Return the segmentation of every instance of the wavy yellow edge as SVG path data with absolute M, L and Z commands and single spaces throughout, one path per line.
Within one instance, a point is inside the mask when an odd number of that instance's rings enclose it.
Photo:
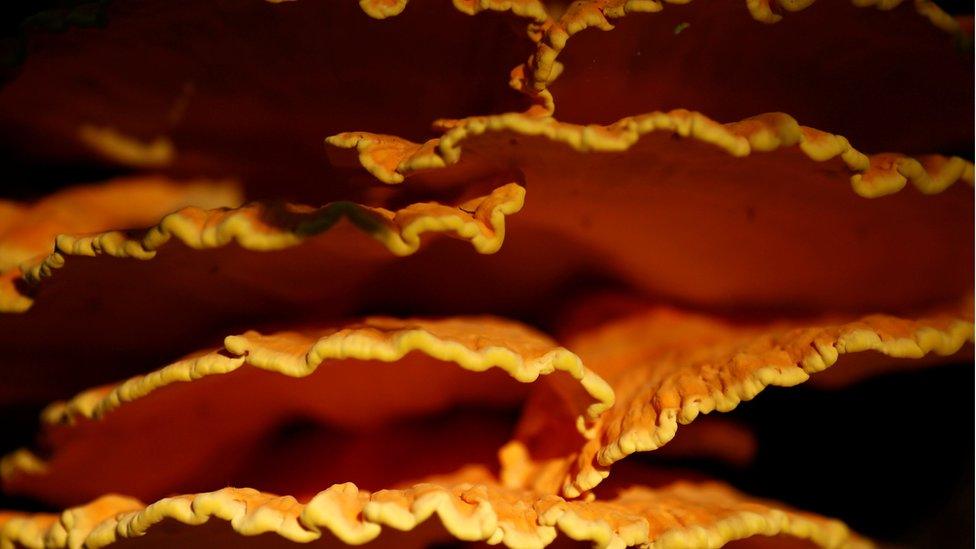
M 504 241 L 506 216 L 519 212 L 524 204 L 525 189 L 516 183 L 508 183 L 483 196 L 454 207 L 433 203 L 416 203 L 395 212 L 381 208 L 372 208 L 349 202 L 334 202 L 320 208 L 290 205 L 279 207 L 256 203 L 232 209 L 205 210 L 191 206 L 165 216 L 157 225 L 147 230 L 138 238 L 121 231 L 109 231 L 86 236 L 60 235 L 55 240 L 54 252 L 38 261 L 0 275 L 0 312 L 24 312 L 34 301 L 16 288 L 16 280 L 21 277 L 28 285 L 36 285 L 54 274 L 70 256 L 102 256 L 147 260 L 154 257 L 158 249 L 174 238 L 195 249 L 218 248 L 234 242 L 247 249 L 258 251 L 276 250 L 298 245 L 310 237 L 326 232 L 344 218 L 381 243 L 394 255 L 405 256 L 418 251 L 424 233 L 447 233 L 469 242 L 480 254 L 496 253 Z M 280 225 L 269 224 L 267 218 L 288 220 Z
M 765 536 L 785 535 L 808 540 L 821 547 L 873 547 L 872 543 L 853 534 L 846 525 L 839 521 L 780 509 L 771 509 L 761 504 L 734 512 L 703 527 L 698 525 L 667 529 L 657 535 L 651 535 L 648 526 L 648 517 L 630 513 L 613 504 L 604 504 L 610 513 L 618 513 L 611 519 L 603 518 L 585 508 L 586 504 L 578 501 L 559 501 L 554 497 L 552 507 L 540 509 L 540 522 L 553 525 L 573 539 L 592 541 L 596 547 L 617 548 L 636 546 L 658 549 L 684 549 L 692 547 L 720 547 L 730 542 L 760 535 Z M 656 500 L 655 504 L 661 507 L 660 512 L 667 513 L 670 502 L 665 498 L 694 501 L 700 498 L 699 491 L 705 489 L 719 495 L 717 504 L 728 509 L 741 505 L 741 496 L 731 489 L 718 483 L 695 484 L 680 482 L 661 490 L 662 494 L 644 487 L 631 487 L 618 496 L 620 500 L 643 498 Z
M 526 34 L 537 44 L 529 59 L 512 70 L 509 85 L 532 99 L 535 105 L 526 112 L 551 115 L 555 110 L 555 102 L 548 88 L 564 69 L 557 59 L 573 35 L 592 27 L 608 32 L 614 28 L 611 21 L 636 13 L 654 13 L 662 11 L 665 4 L 688 4 L 692 0 L 579 0 L 566 6 L 561 3 L 548 4 L 541 0 L 451 0 L 456 9 L 471 16 L 483 11 L 510 12 L 518 17 L 530 19 Z M 959 22 L 930 0 L 913 0 L 915 11 L 938 28 L 950 34 L 961 33 Z M 383 19 L 401 14 L 410 0 L 359 0 L 360 7 L 370 18 Z M 745 0 L 745 6 L 755 21 L 770 24 L 779 22 L 784 17 L 774 12 L 774 0 Z M 854 6 L 864 8 L 873 7 L 887 12 L 898 7 L 905 0 L 850 0 Z M 812 5 L 816 0 L 775 0 L 775 6 L 787 12 L 801 11 Z M 275 4 L 285 0 L 266 0 Z
M 841 355 L 872 351 L 894 358 L 921 358 L 932 353 L 943 356 L 949 356 L 959 351 L 965 343 L 974 343 L 974 324 L 971 320 L 956 319 L 943 330 L 923 323 L 908 337 L 885 339 L 869 325 L 863 325 L 873 317 L 868 317 L 863 320 L 843 327 L 828 345 L 816 337 L 808 352 L 796 361 L 793 367 L 770 366 L 758 369 L 739 382 L 726 385 L 705 398 L 683 399 L 680 408 L 665 408 L 658 413 L 656 424 L 647 428 L 631 428 L 612 441 L 603 442 L 597 438 L 587 441 L 583 450 L 585 465 L 567 479 L 562 488 L 562 493 L 569 497 L 576 497 L 594 488 L 609 476 L 611 465 L 634 453 L 656 450 L 674 438 L 679 424 L 690 424 L 700 413 L 727 412 L 734 409 L 742 402 L 751 400 L 769 386 L 795 386 L 808 380 L 811 375 L 833 366 Z M 518 455 L 520 448 L 511 446 L 521 444 L 513 441 L 505 451 Z M 585 455 L 594 455 L 592 464 Z
M 664 10 L 664 3 L 677 4 L 687 4 L 692 0 L 583 0 L 572 4 L 557 20 L 547 26 L 535 52 L 527 62 L 513 70 L 512 86 L 531 96 L 549 93 L 547 88 L 559 76 L 563 68 L 557 59 L 573 35 L 591 27 L 610 32 L 614 27 L 611 21 L 636 13 L 655 13 Z M 958 21 L 929 0 L 913 0 L 916 12 L 941 30 L 953 34 L 961 32 Z M 751 16 L 757 21 L 770 24 L 779 22 L 783 16 L 773 12 L 773 0 L 746 0 L 745 4 Z M 875 7 L 880 10 L 891 10 L 900 5 L 904 0 L 851 0 L 855 7 Z M 784 11 L 791 12 L 800 11 L 814 4 L 816 0 L 775 0 L 775 4 Z
M 470 15 L 474 15 L 482 11 L 511 12 L 520 17 L 529 18 L 537 22 L 544 22 L 549 19 L 549 15 L 544 4 L 539 0 L 452 0 L 453 5 L 458 11 Z M 360 0 L 359 5 L 364 12 L 371 17 L 378 19 L 383 19 L 401 14 L 410 0 Z M 273 2 L 277 0 L 267 0 Z
M 94 232 L 115 226 L 135 223 L 150 224 L 172 211 L 191 205 L 208 209 L 237 206 L 244 202 L 238 182 L 231 180 L 191 180 L 179 182 L 164 177 L 151 175 L 139 175 L 109 180 L 98 184 L 74 186 L 59 190 L 34 202 L 0 200 L 0 274 L 43 257 L 52 249 L 54 237 L 61 232 Z
M 459 121 L 439 138 L 419 145 L 398 137 L 358 132 L 345 132 L 326 138 L 326 143 L 334 147 L 357 150 L 360 164 L 380 181 L 392 184 L 400 183 L 412 173 L 449 166 L 460 160 L 465 140 L 477 136 L 508 131 L 527 136 L 542 137 L 581 152 L 617 152 L 629 150 L 645 135 L 655 132 L 670 132 L 715 146 L 735 157 L 744 157 L 756 152 L 770 152 L 796 145 L 811 161 L 822 162 L 839 157 L 851 171 L 850 183 L 857 194 L 867 198 L 879 197 L 900 191 L 909 183 L 925 194 L 939 193 L 960 180 L 973 186 L 974 166 L 963 158 L 934 155 L 916 158 L 890 153 L 869 156 L 855 149 L 845 137 L 800 125 L 793 117 L 783 113 L 767 113 L 729 124 L 721 124 L 700 113 L 680 109 L 667 112 L 655 112 L 628 117 L 608 125 L 583 125 L 561 122 L 553 118 L 514 113 L 466 118 Z
M 52 404 L 42 414 L 42 421 L 51 424 L 71 423 L 80 418 L 98 419 L 129 402 L 145 397 L 154 391 L 171 384 L 191 381 L 204 377 L 229 373 L 245 365 L 292 377 L 307 377 L 327 361 L 349 359 L 394 362 L 415 351 L 445 362 L 451 362 L 466 370 L 480 372 L 493 368 L 500 368 L 519 382 L 532 383 L 542 376 L 563 371 L 579 382 L 593 401 L 581 415 L 585 420 L 593 420 L 614 404 L 614 392 L 605 381 L 587 368 L 575 354 L 521 324 L 492 317 L 458 317 L 447 320 L 398 319 L 383 317 L 373 317 L 312 340 L 303 353 L 293 351 L 298 335 L 293 333 L 265 336 L 253 331 L 226 337 L 222 349 L 178 361 L 151 373 L 132 378 L 116 386 L 86 391 L 67 401 Z M 488 344 L 477 348 L 451 337 L 450 333 L 487 334 L 500 327 L 508 333 L 516 333 L 526 348 L 547 350 L 540 354 L 536 350 L 524 351 L 519 344 L 505 345 L 500 339 L 486 335 Z M 275 348 L 276 340 L 288 343 L 283 350 Z
M 134 499 L 111 494 L 57 515 L 0 513 L 0 547 L 56 548 L 77 547 L 96 549 L 151 533 L 154 526 L 168 519 L 194 527 L 215 518 L 226 521 L 235 532 L 247 536 L 272 533 L 297 543 L 311 542 L 329 533 L 348 545 L 360 545 L 376 539 L 385 527 L 409 531 L 435 515 L 450 535 L 465 541 L 485 541 L 513 548 L 543 548 L 560 534 L 579 541 L 591 541 L 598 547 L 613 549 L 636 545 L 658 548 L 719 547 L 730 541 L 758 535 L 768 536 L 783 534 L 809 540 L 823 547 L 871 547 L 870 543 L 854 535 L 843 523 L 749 500 L 716 483 L 697 486 L 682 483 L 660 490 L 629 490 L 627 507 L 613 502 L 572 502 L 553 496 L 538 497 L 531 493 L 505 490 L 490 484 L 462 484 L 449 487 L 427 483 L 400 490 L 383 490 L 372 494 L 346 482 L 320 492 L 304 505 L 291 496 L 277 496 L 250 489 L 226 488 L 214 492 L 165 498 L 147 506 Z M 675 519 L 660 508 L 661 495 L 688 511 L 706 515 L 701 524 L 655 531 L 649 525 Z M 723 506 L 742 509 L 729 513 Z
M 663 10 L 663 3 L 657 0 L 585 0 L 574 2 L 565 8 L 560 2 L 548 7 L 542 0 L 452 0 L 453 6 L 462 13 L 474 15 L 483 11 L 511 12 L 517 16 L 530 19 L 541 24 L 555 24 L 550 31 L 554 37 L 549 40 L 564 46 L 567 38 L 591 26 L 610 31 L 614 27 L 609 21 L 635 13 L 653 13 Z M 930 0 L 912 0 L 917 12 L 931 21 L 934 25 L 947 31 L 958 31 L 959 23 Z M 383 19 L 401 14 L 410 0 L 359 0 L 360 7 L 369 16 L 378 19 Z M 776 23 L 783 17 L 773 12 L 773 0 L 745 0 L 746 7 L 755 20 L 766 23 Z M 904 0 L 852 0 L 852 4 L 858 7 L 875 7 L 880 10 L 888 11 L 902 4 Z M 788 12 L 800 11 L 812 5 L 816 0 L 775 0 L 776 6 Z M 671 4 L 687 4 L 692 0 L 662 0 Z M 271 3 L 280 3 L 287 0 L 265 0 Z

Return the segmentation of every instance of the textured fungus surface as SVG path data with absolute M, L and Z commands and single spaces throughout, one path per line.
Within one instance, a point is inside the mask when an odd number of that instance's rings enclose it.
M 460 406 L 503 406 L 518 403 L 519 394 L 506 388 L 500 377 L 475 379 L 438 363 L 445 360 L 477 372 L 496 366 L 520 382 L 532 382 L 540 375 L 563 370 L 570 377 L 554 380 L 551 393 L 538 393 L 529 405 L 515 439 L 500 452 L 505 485 L 578 496 L 606 478 L 610 465 L 631 453 L 656 449 L 673 439 L 678 424 L 689 424 L 700 413 L 731 410 L 769 385 L 791 386 L 834 364 L 841 355 L 873 351 L 879 355 L 856 366 L 876 371 L 889 357 L 905 359 L 955 355 L 974 335 L 969 305 L 911 320 L 876 314 L 853 321 L 823 320 L 742 325 L 662 308 L 633 316 L 570 337 L 569 344 L 594 366 L 595 374 L 575 355 L 520 325 L 487 318 L 435 321 L 374 319 L 339 330 L 285 332 L 266 337 L 254 332 L 226 338 L 223 350 L 196 354 L 156 372 L 117 385 L 85 392 L 68 402 L 51 405 L 45 413 L 49 461 L 22 450 L 4 458 L 6 489 L 69 504 L 107 486 L 155 485 L 137 492 L 154 494 L 169 482 L 179 484 L 230 442 L 253 441 L 295 415 L 358 431 L 390 420 Z M 400 361 L 383 382 L 371 368 L 319 368 L 319 364 L 330 359 Z M 179 452 L 191 461 L 181 468 L 167 447 L 192 439 L 199 441 L 193 452 Z M 100 477 L 80 473 L 108 456 L 119 463 Z M 160 430 L 152 426 L 168 410 L 180 410 L 187 417 Z M 703 447 L 726 459 L 719 436 L 710 435 Z M 426 382 L 408 395 L 395 397 L 399 389 L 420 378 Z M 171 476 L 143 474 L 158 459 Z M 288 382 L 286 376 L 305 377 L 318 370 L 323 373 L 309 382 Z M 207 400 L 213 410 L 202 416 L 189 412 Z M 143 456 L 133 475 L 125 464 L 135 456 Z M 355 389 L 369 384 L 370 399 Z M 421 351 L 426 357 L 409 360 L 411 351 Z M 258 373 L 269 369 L 280 382 Z
M 4 348 L 11 376 L 0 394 L 0 400 L 43 400 L 136 373 L 139 359 L 152 368 L 159 364 L 159 356 L 178 354 L 220 335 L 212 327 L 275 318 L 313 317 L 317 321 L 341 318 L 371 294 L 359 285 L 375 288 L 368 280 L 391 275 L 390 290 L 412 283 L 427 297 L 446 291 L 447 286 L 423 290 L 423 276 L 399 275 L 390 266 L 396 256 L 414 253 L 427 233 L 446 233 L 471 244 L 445 247 L 457 266 L 468 258 L 497 250 L 505 235 L 506 216 L 520 210 L 525 192 L 518 184 L 506 184 L 483 196 L 448 206 L 433 202 L 416 203 L 394 210 L 339 202 L 316 208 L 275 203 L 253 203 L 237 208 L 212 210 L 190 207 L 166 216 L 149 230 L 53 236 L 68 226 L 41 233 L 31 254 L 52 254 L 24 262 L 25 269 L 10 269 L 2 274 L 1 305 L 7 311 L 28 311 L 20 315 L 0 314 L 0 347 Z M 87 371 L 63 372 L 63 353 L 70 353 L 87 366 Z M 43 224 L 29 220 L 29 233 L 34 238 Z
M 703 111 L 722 121 L 733 121 L 768 109 L 789 112 L 809 124 L 843 134 L 872 151 L 965 150 L 973 137 L 969 121 L 973 118 L 972 49 L 966 46 L 957 21 L 930 2 L 849 2 L 842 0 L 785 2 L 722 0 L 715 2 L 604 1 L 575 2 L 556 24 L 550 25 L 534 56 L 518 72 L 529 76 L 526 88 L 555 95 L 556 114 L 567 121 L 606 123 L 629 114 L 654 109 L 684 108 Z M 929 82 L 955 82 L 935 101 L 930 93 Z M 813 38 L 830 35 L 829 42 Z
M 106 547 L 133 538 L 135 547 L 178 542 L 184 547 L 209 542 L 202 524 L 225 520 L 237 535 L 252 536 L 270 533 L 289 541 L 305 543 L 334 537 L 348 544 L 363 544 L 378 537 L 383 529 L 412 530 L 431 518 L 440 521 L 450 536 L 460 540 L 500 543 L 513 548 L 544 547 L 560 536 L 594 543 L 598 547 L 650 546 L 657 547 L 720 546 L 730 541 L 755 536 L 785 535 L 810 540 L 821 547 L 852 547 L 869 546 L 837 521 L 794 511 L 779 504 L 750 499 L 719 483 L 674 482 L 659 488 L 623 485 L 611 500 L 575 501 L 501 488 L 483 471 L 475 468 L 408 488 L 370 492 L 358 489 L 353 483 L 337 484 L 317 494 L 304 504 L 289 496 L 277 496 L 250 489 L 227 488 L 214 492 L 165 498 L 147 506 L 134 499 L 110 495 L 57 515 L 0 515 L 0 539 L 10 545 L 24 547 Z M 231 543 L 231 531 L 218 538 Z M 175 524 L 195 527 L 188 530 L 177 528 Z M 204 534 L 194 539 L 196 527 Z
M 102 7 L 105 27 L 31 36 L 27 62 L 15 80 L 0 90 L 1 129 L 19 139 L 4 144 L 27 159 L 88 163 L 107 161 L 129 166 L 163 167 L 175 174 L 242 175 L 251 199 L 272 196 L 301 201 L 357 199 L 357 187 L 340 178 L 326 186 L 308 180 L 307 174 L 338 175 L 322 159 L 316 144 L 320 136 L 352 128 L 420 137 L 431 120 L 524 109 L 529 103 L 504 84 L 511 70 L 513 83 L 550 111 L 555 107 L 546 86 L 554 80 L 561 116 L 570 121 L 601 122 L 652 108 L 688 108 L 705 111 L 722 120 L 733 120 L 770 108 L 792 112 L 812 124 L 856 137 L 864 146 L 880 150 L 960 149 L 970 137 L 964 122 L 972 117 L 971 53 L 959 47 L 958 24 L 928 1 L 885 3 L 869 10 L 843 1 L 777 3 L 776 9 L 803 10 L 779 25 L 763 25 L 777 18 L 770 2 L 726 0 L 667 6 L 652 0 L 556 2 L 525 0 L 456 0 L 453 6 L 431 1 L 379 0 L 357 3 L 303 1 L 226 6 L 216 2 L 146 2 Z M 824 49 L 816 39 L 794 44 L 793 35 L 821 33 L 828 26 L 843 42 Z M 969 86 L 942 86 L 939 108 L 917 98 L 927 96 L 929 82 L 968 82 Z M 331 33 L 321 34 L 316 21 L 343 21 Z M 424 59 L 423 63 L 391 62 L 391 51 L 400 59 Z M 591 27 L 608 31 L 571 36 Z M 709 93 L 717 84 L 729 89 L 723 94 Z M 246 124 L 230 113 L 247 112 Z M 631 13 L 616 29 L 609 23 Z
M 900 191 L 909 183 L 925 194 L 939 193 L 959 180 L 973 186 L 973 164 L 960 158 L 931 155 L 917 159 L 892 153 L 869 156 L 857 150 L 842 136 L 799 125 L 795 119 L 783 113 L 769 113 L 722 125 L 700 113 L 683 110 L 629 116 L 606 126 L 564 123 L 552 118 L 515 114 L 471 118 L 453 122 L 444 137 L 419 145 L 397 137 L 356 132 L 340 134 L 327 138 L 327 143 L 340 148 L 356 148 L 362 165 L 381 181 L 388 183 L 400 183 L 411 173 L 458 163 L 466 140 L 497 134 L 513 134 L 544 138 L 570 147 L 581 153 L 627 151 L 648 134 L 659 132 L 690 138 L 716 147 L 734 157 L 746 157 L 752 153 L 773 152 L 795 146 L 812 161 L 823 162 L 838 158 L 851 171 L 850 180 L 855 193 L 871 199 Z M 503 149 L 493 155 L 484 153 L 477 142 L 471 147 L 484 156 L 483 162 L 502 162 L 506 156 Z
M 44 421 L 52 424 L 69 423 L 78 418 L 99 418 L 125 404 L 173 383 L 188 382 L 207 376 L 227 374 L 245 365 L 293 377 L 304 377 L 313 373 L 327 360 L 344 360 L 399 362 L 411 352 L 417 352 L 437 361 L 451 362 L 465 370 L 479 372 L 497 367 L 521 383 L 532 383 L 541 375 L 564 372 L 580 383 L 593 402 L 579 411 L 580 421 L 593 420 L 613 405 L 613 393 L 603 380 L 586 369 L 577 356 L 526 326 L 492 317 L 468 318 L 460 317 L 444 320 L 377 318 L 339 328 L 286 332 L 264 335 L 254 331 L 225 338 L 223 349 L 194 355 L 149 374 L 131 379 L 121 384 L 85 392 L 67 402 L 50 406 L 43 415 Z M 333 388 L 336 397 L 353 398 L 343 402 L 322 402 L 331 409 L 329 419 L 343 424 L 364 425 L 380 421 L 390 412 L 382 408 L 387 405 L 395 413 L 400 403 L 380 400 L 374 393 L 374 400 Z M 416 388 L 431 391 L 431 395 L 408 395 L 419 406 L 448 407 L 437 401 L 437 390 L 460 390 L 446 382 L 440 386 L 419 384 Z M 507 399 L 493 387 L 481 387 L 482 398 Z M 373 376 L 366 371 L 365 378 L 348 385 L 351 391 Z M 428 373 L 412 377 L 430 382 L 436 375 Z M 401 375 L 404 379 L 392 385 L 409 386 L 410 375 Z M 461 404 L 466 396 L 478 402 L 471 394 L 453 396 Z
M 454 207 L 435 203 L 417 203 L 395 211 L 358 205 L 350 202 L 336 202 L 317 208 L 299 205 L 254 203 L 236 208 L 207 210 L 193 205 L 166 216 L 154 226 L 135 236 L 116 230 L 90 235 L 58 234 L 53 253 L 21 269 L 25 282 L 36 285 L 56 272 L 70 256 L 106 256 L 146 260 L 154 258 L 158 249 L 174 238 L 193 248 L 201 249 L 223 247 L 233 242 L 248 250 L 267 251 L 296 246 L 308 238 L 327 231 L 343 219 L 380 242 L 394 255 L 408 255 L 417 251 L 424 233 L 448 233 L 470 242 L 479 253 L 492 253 L 500 249 L 505 233 L 505 216 L 519 211 L 523 204 L 525 189 L 511 182 L 488 195 L 470 200 Z M 0 295 L 0 312 L 18 312 L 30 306 L 30 297 L 20 294 L 15 284 L 8 280 L 0 289 L 8 293 Z M 22 273 L 10 270 L 8 278 Z M 348 233 L 333 237 L 349 239 Z
M 155 495 L 169 483 L 180 485 L 231 446 L 260 442 L 261 437 L 296 418 L 355 433 L 379 429 L 391 423 L 460 407 L 506 408 L 519 404 L 525 391 L 513 389 L 509 378 L 528 384 L 541 376 L 563 371 L 580 385 L 582 394 L 562 405 L 568 410 L 575 409 L 581 426 L 599 416 L 614 402 L 610 387 L 584 367 L 577 357 L 542 335 L 520 324 L 489 317 L 460 318 L 445 320 L 374 318 L 339 328 L 307 329 L 263 335 L 253 331 L 225 338 L 223 349 L 197 353 L 154 372 L 119 384 L 88 391 L 67 402 L 50 405 L 42 417 L 47 426 L 43 439 L 45 461 L 22 449 L 2 461 L 6 490 L 69 503 L 97 495 L 99 490 L 127 489 L 130 493 Z M 83 473 L 101 462 L 99 475 Z M 508 375 L 471 373 L 498 369 Z M 391 442 L 391 452 L 404 451 Z M 358 389 L 369 385 L 366 395 Z M 145 475 L 156 468 L 160 474 Z
M 31 204 L 0 200 L 0 308 L 0 312 L 21 311 L 30 306 L 30 299 L 17 284 L 18 280 L 57 248 L 55 242 L 63 235 L 82 235 L 110 229 L 115 230 L 153 223 L 169 212 L 187 206 L 213 208 L 237 206 L 242 200 L 236 184 L 229 182 L 190 181 L 181 183 L 158 177 L 145 176 L 114 180 L 103 184 L 67 189 Z
M 911 2 L 777 1 L 766 0 L 703 2 L 643 0 L 596 0 L 543 2 L 536 0 L 456 0 L 453 5 L 462 12 L 507 11 L 530 20 L 527 30 L 536 45 L 529 59 L 512 70 L 512 86 L 533 98 L 546 114 L 559 107 L 560 116 L 573 121 L 604 122 L 650 108 L 677 107 L 705 110 L 722 119 L 737 119 L 770 107 L 797 113 L 816 125 L 852 134 L 873 148 L 914 150 L 920 147 L 963 147 L 972 133 L 964 121 L 972 118 L 972 86 L 968 74 L 972 58 L 959 23 L 929 0 Z M 407 0 L 361 1 L 361 8 L 376 19 L 398 15 L 407 7 Z M 941 96 L 938 110 L 916 98 L 926 96 L 928 81 L 967 81 L 970 86 L 954 86 Z M 821 34 L 826 26 L 833 30 L 831 48 L 824 48 L 817 40 L 794 41 L 793 36 Z M 791 12 L 789 21 L 777 26 L 785 12 Z M 723 86 L 723 94 L 711 93 L 715 86 Z M 881 98 L 871 90 L 886 89 Z
M 209 208 L 232 207 L 239 205 L 242 199 L 235 183 L 198 181 L 178 182 L 159 177 L 142 176 L 114 180 L 103 184 L 66 189 L 33 203 L 23 203 L 0 200 L 0 273 L 6 273 L 45 256 L 53 250 L 56 237 L 63 234 L 83 234 L 113 229 L 122 229 L 155 223 L 164 215 L 186 206 Z
M 818 545 L 829 548 L 870 546 L 841 522 L 750 497 L 680 467 L 703 465 L 730 474 L 737 486 L 797 502 L 804 460 L 765 459 L 763 428 L 747 414 L 698 417 L 732 410 L 771 386 L 847 386 L 877 374 L 973 359 L 972 23 L 958 21 L 927 0 L 295 0 L 129 0 L 62 5 L 24 20 L 22 62 L 0 89 L 0 144 L 28 199 L 67 183 L 135 173 L 101 185 L 66 187 L 34 203 L 0 202 L 0 409 L 21 411 L 54 400 L 42 413 L 40 436 L 0 460 L 4 504 L 68 508 L 59 514 L 0 511 L 0 548 L 375 546 L 413 548 L 460 542 L 527 548 L 586 541 L 606 548 Z M 823 464 L 832 495 L 858 490 L 845 463 Z M 778 493 L 741 474 L 774 477 Z M 942 470 L 918 472 L 923 481 L 952 479 Z M 777 428 L 800 430 L 786 414 Z
M 919 359 L 931 354 L 949 358 L 973 340 L 972 307 L 969 303 L 912 320 L 877 314 L 850 321 L 823 319 L 803 323 L 783 322 L 766 325 L 739 325 L 717 319 L 665 309 L 651 309 L 573 336 L 567 342 L 593 371 L 605 378 L 615 392 L 617 404 L 599 419 L 587 441 L 563 429 L 561 437 L 550 399 L 538 397 L 529 406 L 515 442 L 502 451 L 503 473 L 509 485 L 533 485 L 545 491 L 566 479 L 560 490 L 571 498 L 591 489 L 608 476 L 612 464 L 635 452 L 655 450 L 672 440 L 680 424 L 690 424 L 700 413 L 727 412 L 771 386 L 792 386 L 806 381 L 811 375 L 829 368 L 848 354 L 872 352 L 874 361 L 884 363 L 892 358 Z M 568 462 L 563 457 L 574 444 L 583 446 Z M 870 367 L 863 363 L 836 367 Z M 559 456 L 549 461 L 535 456 Z
M 629 117 L 608 126 L 583 126 L 517 114 L 470 118 L 459 122 L 439 139 L 416 145 L 395 137 L 350 132 L 327 138 L 332 146 L 354 149 L 359 163 L 384 182 L 420 186 L 458 185 L 489 173 L 504 174 L 517 167 L 527 189 L 526 207 L 510 228 L 512 233 L 544 230 L 568 238 L 604 272 L 652 294 L 704 306 L 718 307 L 884 310 L 924 305 L 962 295 L 972 284 L 972 255 L 962 251 L 971 247 L 973 164 L 959 158 L 933 155 L 914 158 L 893 154 L 867 155 L 852 147 L 846 138 L 802 126 L 786 114 L 770 113 L 723 126 L 696 112 L 676 111 Z M 875 281 L 886 279 L 886 292 L 879 292 Z M 756 273 L 770 273 L 757 285 Z

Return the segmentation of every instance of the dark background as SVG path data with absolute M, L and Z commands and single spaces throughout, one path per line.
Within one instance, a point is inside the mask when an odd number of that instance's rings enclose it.
M 972 362 L 880 376 L 839 391 L 825 391 L 802 385 L 788 389 L 772 387 L 728 415 L 754 427 L 759 442 L 755 463 L 741 469 L 710 463 L 696 464 L 701 468 L 753 495 L 780 500 L 800 508 L 841 518 L 856 531 L 896 547 L 972 547 L 974 538 L 974 405 L 972 388 L 976 382 Z

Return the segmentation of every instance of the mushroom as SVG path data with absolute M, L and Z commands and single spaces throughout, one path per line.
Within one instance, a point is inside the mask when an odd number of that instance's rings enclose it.
M 148 0 L 59 8 L 24 21 L 24 59 L 0 90 L 0 141 L 28 180 L 0 208 L 0 408 L 45 406 L 36 439 L 9 438 L 0 466 L 0 547 L 240 547 L 358 545 L 420 547 L 454 540 L 519 548 L 585 541 L 600 547 L 715 547 L 737 542 L 766 546 L 867 547 L 873 543 L 841 521 L 746 494 L 713 477 L 748 466 L 769 440 L 735 412 L 768 388 L 807 385 L 828 394 L 875 377 L 973 361 L 973 200 L 972 119 L 971 38 L 961 23 L 930 2 L 755 1 L 453 0 L 453 7 L 422 0 L 169 1 Z M 103 183 L 72 184 L 75 173 L 98 174 Z M 48 169 L 58 181 L 31 188 Z M 44 21 L 66 27 L 57 35 L 40 28 Z

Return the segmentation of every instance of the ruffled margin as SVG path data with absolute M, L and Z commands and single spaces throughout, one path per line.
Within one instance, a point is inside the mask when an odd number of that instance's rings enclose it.
M 791 510 L 776 504 L 749 499 L 718 483 L 693 484 L 680 482 L 662 489 L 629 488 L 611 501 L 566 501 L 560 498 L 503 489 L 491 484 L 461 484 L 447 487 L 436 484 L 419 484 L 410 488 L 369 493 L 350 483 L 335 485 L 317 495 L 304 505 L 291 496 L 280 497 L 250 489 L 227 488 L 214 492 L 165 498 L 147 506 L 134 499 L 111 495 L 56 515 L 0 514 L 0 542 L 33 548 L 85 547 L 95 549 L 153 533 L 154 526 L 168 519 L 196 527 L 214 518 L 226 521 L 235 532 L 246 536 L 273 533 L 293 542 L 308 543 L 328 533 L 348 544 L 359 545 L 377 538 L 384 527 L 409 531 L 435 515 L 450 534 L 463 541 L 485 541 L 514 548 L 542 548 L 561 534 L 576 540 L 594 542 L 597 547 L 616 548 L 637 545 L 652 547 L 718 547 L 733 540 L 756 536 L 786 535 L 809 540 L 823 547 L 867 547 L 871 544 L 851 533 L 842 522 Z
M 426 233 L 447 233 L 469 242 L 479 253 L 492 254 L 501 247 L 505 234 L 505 217 L 521 210 L 524 202 L 525 189 L 516 183 L 508 183 L 488 194 L 455 207 L 434 203 L 416 203 L 396 211 L 364 206 L 350 202 L 335 202 L 319 208 L 304 206 L 255 203 L 237 208 L 206 210 L 190 206 L 166 216 L 155 226 L 135 236 L 131 232 L 111 231 L 83 236 L 61 235 L 56 238 L 53 253 L 37 261 L 0 275 L 0 312 L 23 312 L 30 308 L 34 300 L 19 287 L 21 281 L 29 287 L 37 285 L 63 267 L 68 257 L 75 256 L 152 259 L 160 248 L 174 238 L 191 248 L 200 249 L 218 248 L 234 242 L 246 249 L 258 251 L 278 250 L 298 245 L 309 238 L 328 231 L 344 219 L 379 242 L 391 253 L 398 256 L 410 255 L 420 248 L 422 235 Z
M 381 181 L 392 184 L 400 183 L 412 173 L 445 167 L 460 162 L 465 141 L 477 136 L 509 132 L 525 136 L 541 137 L 581 152 L 619 152 L 631 149 L 643 136 L 656 132 L 669 132 L 715 146 L 735 157 L 744 157 L 757 152 L 769 152 L 796 146 L 812 161 L 822 162 L 839 157 L 851 172 L 850 183 L 857 194 L 869 199 L 899 192 L 909 183 L 925 194 L 940 193 L 958 180 L 973 186 L 975 166 L 962 158 L 931 155 L 916 158 L 894 153 L 867 155 L 854 148 L 846 138 L 802 125 L 784 113 L 767 113 L 729 124 L 721 124 L 698 112 L 675 110 L 627 117 L 609 125 L 582 125 L 560 122 L 552 118 L 515 113 L 468 118 L 458 121 L 441 137 L 422 144 L 413 143 L 399 137 L 358 132 L 346 132 L 326 138 L 326 143 L 335 147 L 356 150 L 362 166 Z

